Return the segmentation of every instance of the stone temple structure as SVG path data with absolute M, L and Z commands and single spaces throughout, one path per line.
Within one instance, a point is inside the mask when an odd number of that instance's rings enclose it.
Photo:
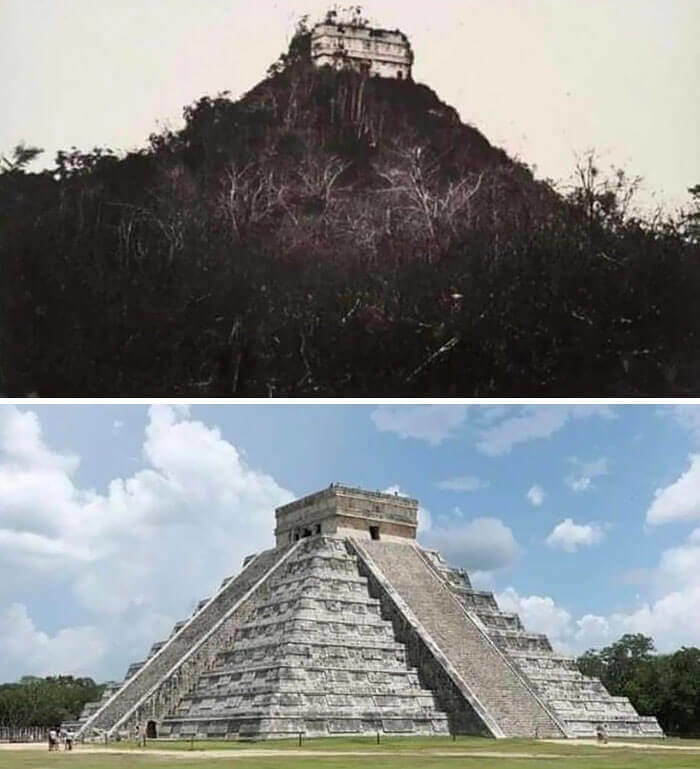
M 147 658 L 130 666 L 123 681 L 108 688 L 100 702 L 88 704 L 74 728 L 79 738 L 109 738 L 136 733 L 162 737 L 261 739 L 293 736 L 350 735 L 380 732 L 397 735 L 478 734 L 495 737 L 572 737 L 593 735 L 602 723 L 610 735 L 657 736 L 662 733 L 655 718 L 639 716 L 626 698 L 611 696 L 598 680 L 581 675 L 572 659 L 554 652 L 546 636 L 526 631 L 517 615 L 501 611 L 491 593 L 473 589 L 466 572 L 449 567 L 438 552 L 422 548 L 416 543 L 417 501 L 333 484 L 327 488 L 276 510 L 276 547 L 247 558 L 239 574 L 225 579 L 213 597 L 202 600 L 192 616 L 176 624 L 169 638 L 153 645 Z
M 316 66 L 331 66 L 335 68 L 351 68 L 369 75 L 410 80 L 414 56 L 410 43 L 406 35 L 398 30 L 388 30 L 371 27 L 365 20 L 358 16 L 354 16 L 343 22 L 332 12 L 324 22 L 315 25 L 311 32 L 311 57 Z

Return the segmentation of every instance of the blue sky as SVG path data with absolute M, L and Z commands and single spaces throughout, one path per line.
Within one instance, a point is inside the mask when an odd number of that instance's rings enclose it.
M 453 564 L 466 567 L 477 585 L 494 591 L 503 608 L 519 612 L 528 628 L 549 634 L 556 646 L 571 653 L 610 642 L 626 631 L 653 635 L 660 650 L 700 643 L 700 457 L 700 406 L 343 406 L 270 404 L 201 406 L 79 405 L 0 406 L 0 680 L 14 680 L 24 674 L 77 673 L 116 679 L 228 575 L 237 571 L 244 555 L 272 544 L 273 507 L 335 481 L 380 490 L 396 488 L 421 500 L 421 543 L 440 549 Z

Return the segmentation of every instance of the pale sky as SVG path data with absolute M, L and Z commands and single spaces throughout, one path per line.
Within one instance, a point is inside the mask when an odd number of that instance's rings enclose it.
M 410 36 L 416 53 L 414 79 L 431 87 L 492 142 L 537 169 L 537 176 L 567 179 L 578 154 L 595 147 L 606 167 L 613 164 L 645 179 L 646 203 L 653 193 L 669 208 L 687 202 L 686 188 L 700 182 L 700 96 L 697 77 L 700 72 L 700 0 L 403 0 L 366 0 L 365 13 L 384 26 L 401 28 Z M 183 105 L 227 89 L 237 98 L 263 79 L 267 68 L 286 47 L 297 19 L 306 12 L 319 17 L 331 3 L 321 0 L 0 0 L 0 102 L 4 112 L 0 125 L 0 153 L 7 153 L 20 140 L 47 149 L 43 163 L 50 164 L 59 148 L 105 146 L 125 150 L 143 146 L 158 123 L 180 127 Z

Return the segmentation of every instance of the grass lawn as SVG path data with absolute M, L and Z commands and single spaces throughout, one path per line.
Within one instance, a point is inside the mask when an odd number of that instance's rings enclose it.
M 698 769 L 700 765 L 700 744 L 696 741 L 673 740 L 665 743 L 697 747 L 697 751 L 660 750 L 650 741 L 647 748 L 602 747 L 564 743 L 555 744 L 528 740 L 494 740 L 465 737 L 453 741 L 449 738 L 382 738 L 379 747 L 373 738 L 305 740 L 302 749 L 312 755 L 300 755 L 297 740 L 269 743 L 195 742 L 191 757 L 185 754 L 190 750 L 190 742 L 149 742 L 145 752 L 128 743 L 113 744 L 110 749 L 120 749 L 121 753 L 108 753 L 96 746 L 79 746 L 71 753 L 50 753 L 46 750 L 7 750 L 0 747 L 0 769 L 70 769 L 118 769 L 122 767 L 138 769 L 205 769 L 284 769 L 358 769 L 365 767 L 384 769 L 448 769 L 459 767 L 480 769 L 526 769 L 541 767 L 555 769 Z M 331 756 L 322 754 L 330 751 L 350 754 Z M 169 751 L 185 751 L 168 756 Z

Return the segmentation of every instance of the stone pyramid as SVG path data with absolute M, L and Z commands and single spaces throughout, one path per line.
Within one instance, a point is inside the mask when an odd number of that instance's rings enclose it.
M 612 697 L 598 680 L 581 675 L 574 660 L 555 653 L 545 635 L 527 632 L 517 615 L 500 611 L 493 594 L 473 589 L 465 572 L 449 567 L 438 553 L 421 548 L 415 542 L 417 501 L 405 498 L 334 485 L 277 510 L 276 547 L 246 559 L 239 575 L 225 580 L 213 598 L 202 600 L 191 618 L 176 624 L 168 640 L 153 645 L 147 660 L 130 665 L 123 683 L 108 686 L 100 703 L 87 704 L 75 729 L 83 739 L 145 734 L 150 736 L 247 739 L 375 733 L 408 734 L 480 734 L 496 737 L 590 737 L 601 723 L 610 735 L 662 735 L 655 718 L 639 716 L 626 698 Z

